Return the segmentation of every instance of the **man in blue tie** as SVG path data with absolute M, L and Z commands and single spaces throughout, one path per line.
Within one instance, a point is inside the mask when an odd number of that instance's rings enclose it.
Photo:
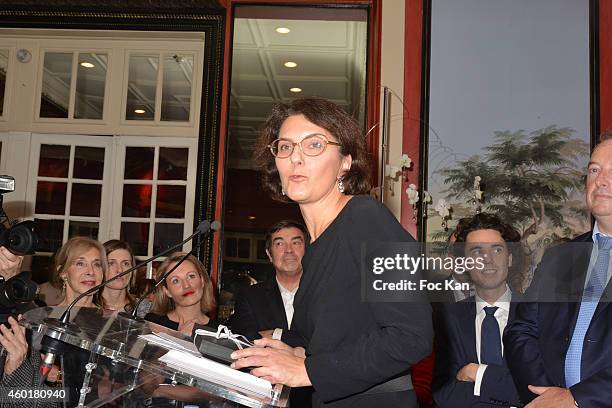
M 436 334 L 436 364 L 433 392 L 436 405 L 441 408 L 495 407 L 519 406 L 520 401 L 511 376 L 503 356 L 502 331 L 514 317 L 515 304 L 511 304 L 513 295 L 508 282 L 523 272 L 522 254 L 519 250 L 520 235 L 513 227 L 504 223 L 495 215 L 480 213 L 463 223 L 457 231 L 453 252 L 456 257 L 467 257 L 480 260 L 481 266 L 469 270 L 469 278 L 475 290 L 475 295 L 457 303 L 448 303 L 444 305 L 440 330 Z
M 612 407 L 612 309 L 609 305 L 612 295 L 610 251 L 612 247 L 612 139 L 601 142 L 593 151 L 589 162 L 586 186 L 586 204 L 595 219 L 593 230 L 567 243 L 547 251 L 536 271 L 534 281 L 528 292 L 530 302 L 518 305 L 516 319 L 507 327 L 504 339 L 508 362 L 519 392 L 529 408 L 595 408 Z

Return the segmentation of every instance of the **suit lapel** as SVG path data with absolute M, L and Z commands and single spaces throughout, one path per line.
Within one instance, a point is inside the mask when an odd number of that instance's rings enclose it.
M 476 331 L 475 327 L 476 307 L 476 301 L 465 301 L 459 303 L 465 310 L 460 314 L 461 318 L 461 323 L 460 327 L 465 335 L 465 349 L 467 356 L 467 361 L 478 362 L 478 356 L 476 348 Z
M 567 277 L 570 281 L 569 286 L 570 300 L 567 304 L 568 310 L 568 315 L 570 319 L 569 332 L 569 338 L 572 338 L 574 329 L 576 324 L 580 308 L 580 301 L 576 299 L 581 299 L 586 281 L 592 248 L 592 234 L 585 234 L 584 238 L 577 242 L 585 243 L 578 245 L 572 249 L 572 259 L 569 271 Z

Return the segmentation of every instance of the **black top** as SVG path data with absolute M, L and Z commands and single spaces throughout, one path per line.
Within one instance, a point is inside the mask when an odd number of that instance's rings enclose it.
M 290 337 L 295 334 L 301 337 L 307 353 L 306 368 L 315 390 L 312 406 L 355 407 L 417 407 L 414 391 L 361 394 L 369 389 L 396 377 L 409 373 L 412 366 L 431 352 L 433 336 L 430 305 L 426 300 L 419 302 L 361 302 L 361 256 L 362 244 L 372 247 L 384 242 L 414 242 L 413 238 L 406 232 L 387 208 L 369 196 L 354 196 L 320 237 L 309 246 L 302 261 L 304 272 L 294 303 L 295 310 Z
M 144 319 L 148 321 L 168 328 L 177 331 L 179 327 L 179 323 L 170 319 L 169 319 L 167 315 L 160 315 L 152 312 L 145 315 Z M 206 326 L 213 328 L 217 328 L 220 323 L 217 319 L 210 319 Z

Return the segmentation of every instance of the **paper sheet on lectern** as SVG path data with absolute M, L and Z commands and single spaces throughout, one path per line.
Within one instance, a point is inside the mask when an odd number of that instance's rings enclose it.
M 184 352 L 176 350 L 171 350 L 158 360 L 161 361 L 172 367 L 192 375 L 223 385 L 229 385 L 250 391 L 256 394 L 267 397 L 271 397 L 272 385 L 269 381 L 257 377 L 250 374 L 239 371 L 227 366 L 202 357 L 195 358 L 191 353 Z

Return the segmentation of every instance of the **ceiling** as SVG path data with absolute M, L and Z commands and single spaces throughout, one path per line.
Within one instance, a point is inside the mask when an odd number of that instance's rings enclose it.
M 252 153 L 257 134 L 274 103 L 288 101 L 297 97 L 318 96 L 333 100 L 352 114 L 363 124 L 365 112 L 365 78 L 367 47 L 367 22 L 350 20 L 311 20 L 256 18 L 235 18 L 234 23 L 233 52 L 231 85 L 228 165 L 232 168 L 252 169 Z M 280 34 L 275 31 L 280 26 L 292 30 L 286 34 Z M 283 64 L 289 61 L 297 63 L 295 68 L 287 68 Z M 293 93 L 288 90 L 293 87 L 299 87 L 303 92 Z

